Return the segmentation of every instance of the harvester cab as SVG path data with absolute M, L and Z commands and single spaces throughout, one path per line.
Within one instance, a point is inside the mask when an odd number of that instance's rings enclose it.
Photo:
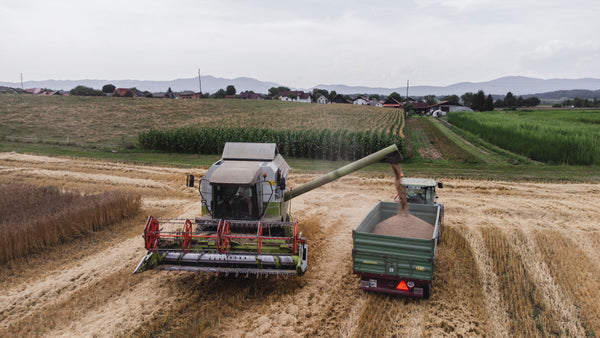
M 199 190 L 202 201 L 202 216 L 209 215 L 212 219 L 241 220 L 285 221 L 289 219 L 287 205 L 283 200 L 289 166 L 279 153 L 275 144 L 239 143 L 226 143 L 223 152 L 222 159 L 213 164 L 201 180 Z
M 221 159 L 213 164 L 200 181 L 201 216 L 194 219 L 160 219 L 149 216 L 143 234 L 147 253 L 135 269 L 134 273 L 152 269 L 176 271 L 188 271 L 242 275 L 302 275 L 307 269 L 307 242 L 298 229 L 298 224 L 288 212 L 291 199 L 368 165 L 385 159 L 389 162 L 398 163 L 402 158 L 397 147 L 393 145 L 293 189 L 287 186 L 286 182 L 290 168 L 279 152 L 275 144 L 247 143 L 229 143 L 225 144 Z M 188 186 L 193 186 L 193 177 L 188 176 Z
M 408 203 L 419 204 L 427 204 L 431 205 L 436 203 L 437 196 L 435 191 L 436 187 L 443 188 L 442 182 L 437 182 L 433 179 L 415 178 L 411 178 L 403 177 L 400 183 L 406 187 L 407 201 Z M 398 201 L 399 200 L 399 196 L 396 196 L 395 200 Z

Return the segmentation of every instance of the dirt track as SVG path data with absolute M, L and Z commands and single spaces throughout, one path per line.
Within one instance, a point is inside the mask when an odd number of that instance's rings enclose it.
M 235 336 L 410 336 L 471 335 L 516 336 L 533 334 L 600 335 L 600 306 L 596 300 L 600 298 L 600 231 L 597 218 L 600 205 L 600 186 L 596 184 L 548 184 L 446 180 L 439 196 L 446 209 L 443 243 L 438 249 L 432 298 L 428 301 L 406 299 L 362 292 L 351 272 L 351 231 L 378 200 L 391 200 L 395 193 L 391 172 L 386 178 L 354 174 L 296 198 L 292 204 L 293 214 L 303 226 L 309 242 L 309 270 L 304 277 L 281 280 L 237 279 L 190 274 L 148 272 L 133 276 L 131 272 L 144 253 L 141 231 L 146 214 L 117 226 L 111 231 L 1 269 L 0 336 L 44 335 L 49 336 L 99 336 L 164 334 L 169 335 Z M 199 177 L 204 171 L 133 165 L 75 159 L 62 159 L 0 152 L 0 182 L 14 181 L 57 186 L 84 191 L 123 190 L 142 193 L 145 212 L 159 217 L 192 217 L 198 214 L 200 206 L 197 190 L 184 187 L 186 173 L 191 172 Z M 293 186 L 314 179 L 316 175 L 292 174 L 288 184 Z

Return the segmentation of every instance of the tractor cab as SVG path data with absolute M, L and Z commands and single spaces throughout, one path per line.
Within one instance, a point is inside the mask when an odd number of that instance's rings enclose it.
M 415 204 L 436 204 L 436 197 L 435 190 L 436 186 L 441 189 L 443 186 L 441 182 L 437 182 L 433 179 L 411 178 L 402 178 L 401 183 L 406 187 L 407 197 L 407 202 Z

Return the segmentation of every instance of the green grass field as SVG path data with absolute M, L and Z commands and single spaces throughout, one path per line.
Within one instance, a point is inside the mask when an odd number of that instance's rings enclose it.
M 153 128 L 163 130 L 181 127 L 208 127 L 212 126 L 247 127 L 296 130 L 317 129 L 388 132 L 398 135 L 408 135 L 407 153 L 412 156 L 403 164 L 404 171 L 410 176 L 563 182 L 600 182 L 600 165 L 550 165 L 537 162 L 491 143 L 473 133 L 442 120 L 422 120 L 413 116 L 405 123 L 400 110 L 350 105 L 326 105 L 295 103 L 276 101 L 232 100 L 172 100 L 137 98 L 67 97 L 46 97 L 2 94 L 0 98 L 0 151 L 12 151 L 60 156 L 90 157 L 116 161 L 194 167 L 208 166 L 218 159 L 219 155 L 179 154 L 143 150 L 137 143 L 138 135 Z M 597 127 L 599 111 L 556 112 L 539 111 L 529 112 L 513 112 L 543 125 L 545 116 L 552 121 L 567 123 L 583 123 Z M 299 158 L 285 158 L 295 170 L 326 171 L 342 166 L 348 161 L 329 161 Z M 475 160 L 467 161 L 450 157 L 438 148 L 441 141 L 452 151 L 472 156 Z M 389 174 L 389 166 L 383 163 L 367 167 L 365 171 Z M 421 156 L 428 152 L 438 152 L 441 156 Z M 420 124 L 426 125 L 427 133 Z

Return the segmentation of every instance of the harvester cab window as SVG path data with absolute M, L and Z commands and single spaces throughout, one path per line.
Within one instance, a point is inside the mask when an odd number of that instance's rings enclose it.
M 258 219 L 256 186 L 241 186 L 215 185 L 213 190 L 214 194 L 213 200 L 215 213 L 214 212 L 214 218 L 230 219 L 241 219 L 254 220 Z
M 420 204 L 426 204 L 426 203 L 428 199 L 428 193 L 427 189 L 423 187 L 413 186 L 407 186 L 407 202 L 411 203 Z M 431 194 L 429 191 L 429 195 Z

